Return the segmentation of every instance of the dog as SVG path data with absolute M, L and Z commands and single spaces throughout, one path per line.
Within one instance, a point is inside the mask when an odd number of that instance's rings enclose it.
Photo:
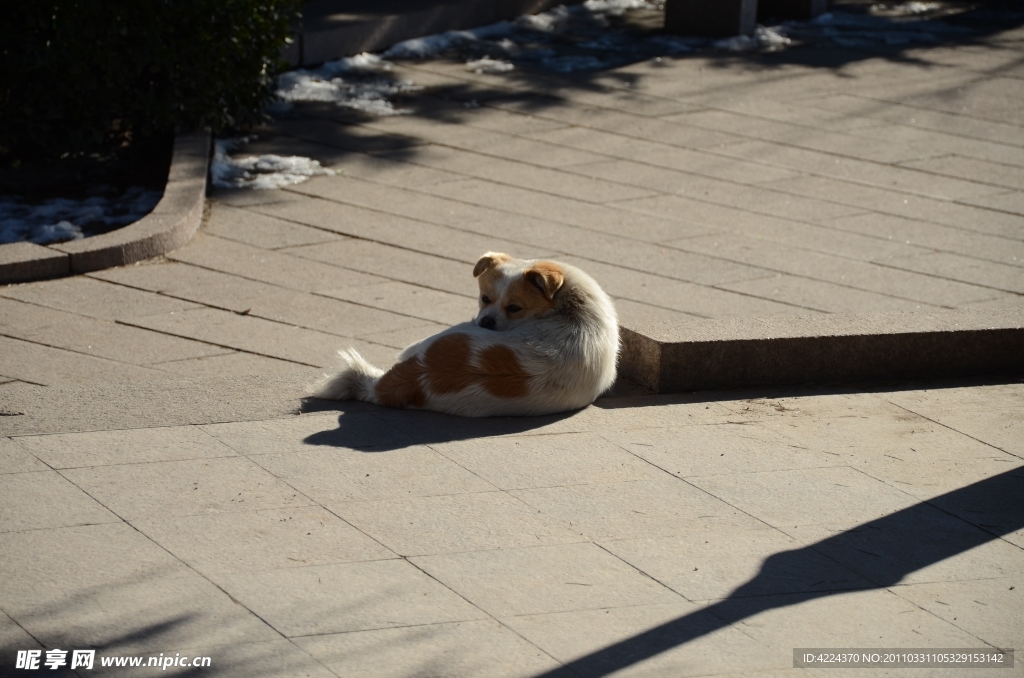
M 537 415 L 580 409 L 590 404 L 615 382 L 619 340 L 617 317 L 613 302 L 592 278 L 578 268 L 554 261 L 514 259 L 505 253 L 486 252 L 472 269 L 480 288 L 479 311 L 474 320 L 454 326 L 406 348 L 387 372 L 369 363 L 353 349 L 339 351 L 343 366 L 314 389 L 314 397 L 340 400 L 355 399 L 393 408 L 415 408 L 471 417 Z

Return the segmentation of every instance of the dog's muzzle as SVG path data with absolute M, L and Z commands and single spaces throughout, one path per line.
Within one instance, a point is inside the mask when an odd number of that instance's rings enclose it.
M 496 330 L 496 321 L 494 317 L 490 316 L 485 316 L 479 319 L 478 324 L 480 327 L 491 330 Z

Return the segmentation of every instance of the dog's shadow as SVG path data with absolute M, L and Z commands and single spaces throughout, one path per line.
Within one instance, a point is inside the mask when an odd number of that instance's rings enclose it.
M 354 401 L 333 401 L 310 398 L 304 400 L 300 411 L 304 413 L 340 411 L 335 429 L 316 432 L 304 438 L 303 442 L 310 445 L 340 447 L 366 452 L 385 452 L 414 446 L 526 433 L 554 425 L 578 415 L 582 410 L 538 416 L 471 418 L 410 409 L 391 409 Z

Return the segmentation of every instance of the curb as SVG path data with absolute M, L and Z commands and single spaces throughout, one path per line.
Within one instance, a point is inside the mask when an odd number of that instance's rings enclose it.
M 639 385 L 657 393 L 787 385 L 853 383 L 909 379 L 1024 374 L 1024 308 L 869 314 L 828 314 L 809 316 L 777 316 L 651 323 L 620 328 L 621 346 L 619 374 Z
M 79 240 L 45 246 L 24 242 L 0 245 L 0 284 L 18 283 L 82 273 L 123 265 L 158 256 L 186 244 L 199 227 L 203 214 L 212 135 L 208 131 L 175 137 L 168 178 L 163 196 L 152 212 L 138 221 L 111 232 Z
M 421 3 L 422 9 L 410 11 L 410 2 L 398 0 L 314 0 L 304 3 L 302 25 L 293 37 L 293 42 L 283 51 L 283 56 L 292 66 L 310 66 L 358 53 L 379 51 L 405 40 L 452 30 L 463 30 L 544 11 L 560 4 L 572 4 L 580 0 L 439 0 Z

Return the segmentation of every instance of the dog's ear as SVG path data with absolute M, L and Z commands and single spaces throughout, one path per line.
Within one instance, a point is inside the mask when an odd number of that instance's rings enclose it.
M 481 256 L 476 264 L 473 273 L 474 277 L 478 277 L 486 271 L 513 260 L 511 256 L 503 253 L 489 252 Z
M 552 300 L 554 296 L 564 283 L 565 277 L 563 269 L 553 262 L 538 262 L 525 271 L 523 275 L 525 280 L 539 289 L 548 300 Z

